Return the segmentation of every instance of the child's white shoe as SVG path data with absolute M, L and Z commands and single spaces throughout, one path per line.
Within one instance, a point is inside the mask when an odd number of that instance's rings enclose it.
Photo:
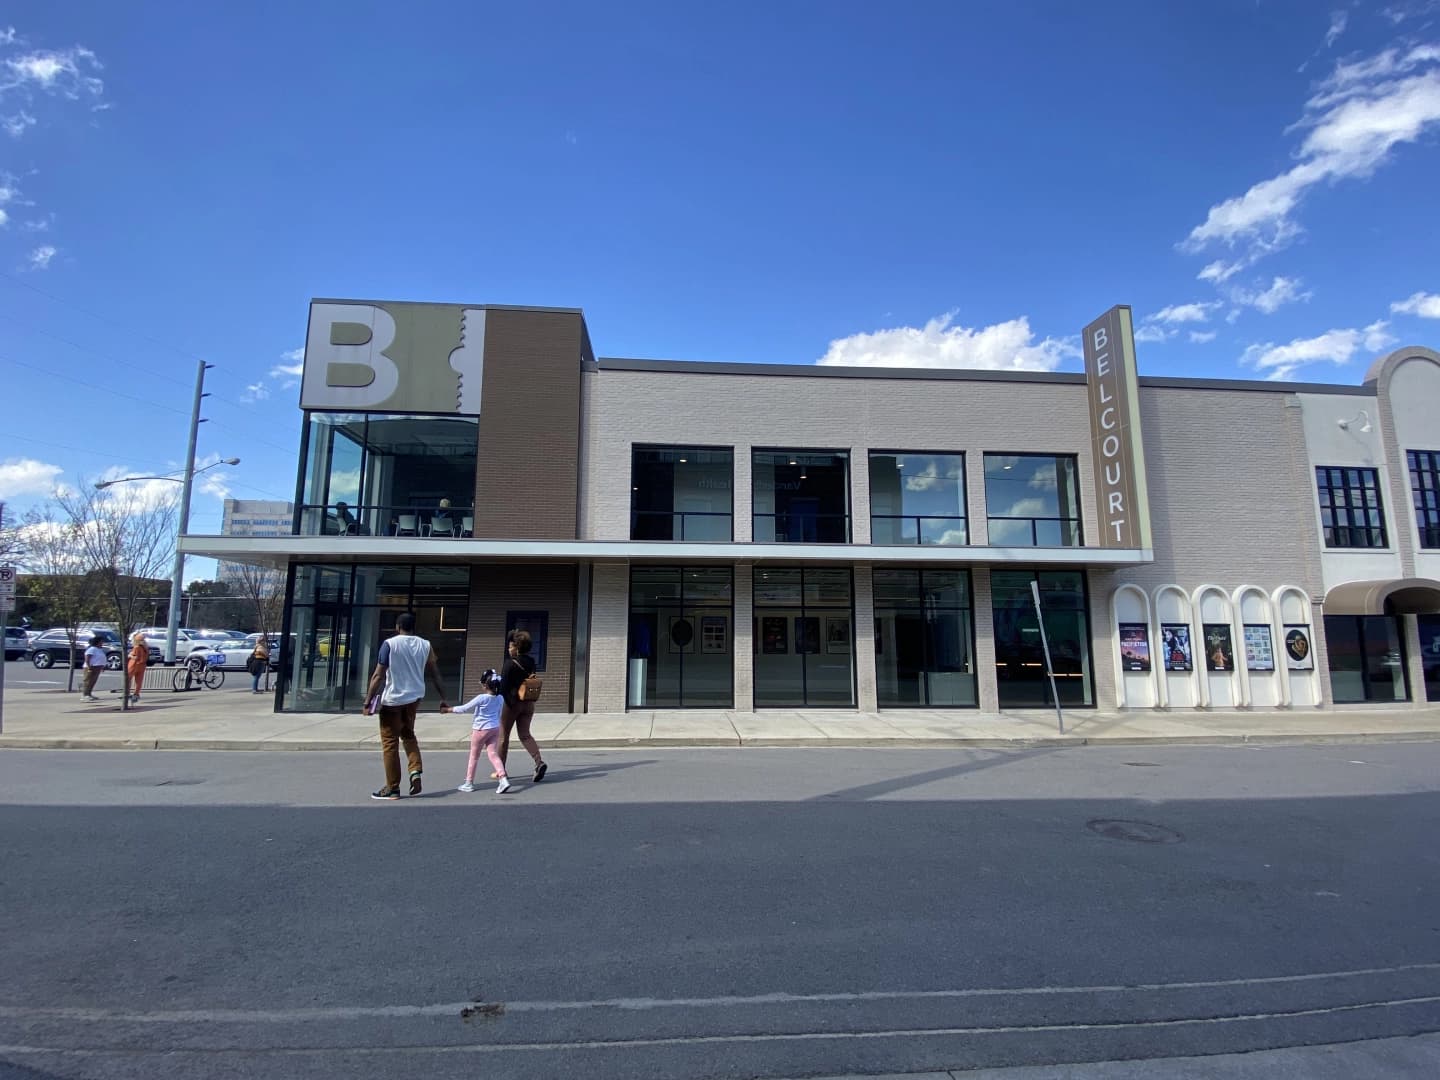
M 501 777 L 496 789 L 496 794 L 503 794 L 509 792 L 512 786 L 507 777 Z
M 475 787 L 473 783 L 469 781 L 465 781 L 457 789 L 458 791 L 467 793 L 475 791 Z

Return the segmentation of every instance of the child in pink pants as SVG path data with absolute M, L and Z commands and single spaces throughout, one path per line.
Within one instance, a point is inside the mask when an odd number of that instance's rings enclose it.
M 441 712 L 471 713 L 473 717 L 469 758 L 465 780 L 457 789 L 462 792 L 474 792 L 474 778 L 482 747 L 487 754 L 499 779 L 496 794 L 507 793 L 511 788 L 497 745 L 500 737 L 500 721 L 503 699 L 500 695 L 501 681 L 499 674 L 493 669 L 489 669 L 481 677 L 481 693 L 469 701 L 454 707 L 442 706 Z

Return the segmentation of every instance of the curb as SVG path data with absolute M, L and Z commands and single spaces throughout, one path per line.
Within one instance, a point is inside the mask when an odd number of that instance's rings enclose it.
M 907 749 L 1030 749 L 1057 747 L 1308 745 L 1359 743 L 1396 743 L 1440 741 L 1440 731 L 1422 730 L 1407 732 L 1374 732 L 1287 734 L 1086 737 L 1068 736 L 1009 738 L 957 738 L 871 739 L 840 737 L 828 739 L 732 738 L 677 737 L 579 740 L 561 739 L 548 741 L 546 745 L 558 750 L 664 748 L 826 748 Z M 372 740 L 306 740 L 175 738 L 140 739 L 0 736 L 0 749 L 228 751 L 375 751 L 379 745 Z M 464 751 L 469 744 L 443 740 L 427 744 L 434 751 Z

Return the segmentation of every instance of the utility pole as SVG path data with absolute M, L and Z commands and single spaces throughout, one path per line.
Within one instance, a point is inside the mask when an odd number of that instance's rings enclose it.
M 202 399 L 207 396 L 203 390 L 205 372 L 211 365 L 199 360 L 196 380 L 182 490 L 167 627 L 165 658 L 167 665 L 175 662 L 177 634 L 179 626 L 184 557 L 179 540 L 187 533 L 189 511 L 199 424 L 203 422 L 200 414 Z

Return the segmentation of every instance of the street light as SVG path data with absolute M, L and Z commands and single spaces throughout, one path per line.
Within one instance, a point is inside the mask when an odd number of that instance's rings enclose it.
M 120 483 L 149 480 L 162 480 L 181 483 L 183 487 L 177 533 L 174 565 L 167 623 L 165 662 L 172 665 L 175 659 L 179 619 L 179 607 L 184 564 L 184 556 L 179 540 L 187 532 L 191 484 L 195 475 L 220 465 L 237 466 L 241 460 L 237 457 L 222 459 L 198 469 L 194 468 L 195 427 L 199 424 L 198 409 L 202 395 L 197 384 L 196 406 L 197 414 L 192 423 L 189 452 L 183 478 L 168 476 L 134 476 L 96 482 L 95 489 L 101 490 Z M 200 374 L 203 380 L 203 366 Z
M 144 475 L 140 476 L 129 476 L 115 479 L 95 482 L 94 486 L 98 491 L 117 484 L 134 481 L 159 480 L 174 482 L 184 485 L 185 479 L 178 477 L 153 475 Z M 240 458 L 229 458 L 219 460 L 194 471 L 193 475 L 197 475 L 212 468 L 222 465 L 234 466 L 240 463 Z

